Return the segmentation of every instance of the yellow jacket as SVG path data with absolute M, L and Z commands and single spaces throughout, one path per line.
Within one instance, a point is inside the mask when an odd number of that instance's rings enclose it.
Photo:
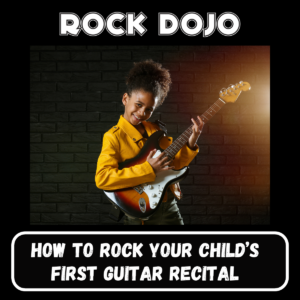
M 139 153 L 146 140 L 136 128 L 131 124 L 121 115 L 118 124 L 114 126 L 104 134 L 102 148 L 97 164 L 97 168 L 95 178 L 96 185 L 99 189 L 108 190 L 113 190 L 131 187 L 155 180 L 156 175 L 151 165 L 146 160 L 144 163 L 140 164 L 120 170 L 118 168 L 118 163 L 134 157 Z M 175 165 L 175 169 L 180 169 L 190 163 L 197 154 L 199 150 L 198 145 L 196 150 L 192 150 L 185 144 L 176 155 L 171 165 Z M 159 126 L 155 123 L 143 121 L 143 124 L 149 137 L 155 132 L 160 130 Z M 160 141 L 160 147 L 165 150 L 172 142 L 173 138 L 164 136 Z M 171 191 L 179 200 L 182 196 L 178 183 L 170 186 Z M 167 192 L 165 196 L 164 201 L 166 201 L 167 197 Z

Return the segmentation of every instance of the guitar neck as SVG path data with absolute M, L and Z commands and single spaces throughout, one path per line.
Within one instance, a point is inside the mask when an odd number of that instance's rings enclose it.
M 164 151 L 168 157 L 173 158 L 178 152 L 186 143 L 189 139 L 192 133 L 192 130 L 193 124 L 185 130 L 169 147 L 164 150 Z M 216 102 L 207 109 L 200 117 L 203 122 L 203 123 L 207 123 L 225 104 L 225 102 L 219 98 Z M 197 119 L 195 120 L 198 125 L 200 125 L 200 123 Z

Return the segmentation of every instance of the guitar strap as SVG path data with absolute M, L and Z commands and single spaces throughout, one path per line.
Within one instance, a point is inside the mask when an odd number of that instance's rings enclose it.
M 161 120 L 157 120 L 153 123 L 156 123 L 165 134 L 167 135 L 167 133 L 166 124 L 160 121 Z
M 119 222 L 122 218 L 124 216 L 124 212 L 117 206 L 114 204 L 112 204 L 112 207 L 109 213 L 109 218 L 116 222 Z M 153 123 L 156 123 L 165 134 L 167 135 L 167 133 L 166 124 L 160 121 L 161 120 L 157 120 Z

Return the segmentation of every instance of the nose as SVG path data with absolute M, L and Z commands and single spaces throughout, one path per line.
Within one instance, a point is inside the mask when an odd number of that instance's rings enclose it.
M 146 109 L 141 108 L 138 112 L 138 117 L 142 117 L 146 115 Z

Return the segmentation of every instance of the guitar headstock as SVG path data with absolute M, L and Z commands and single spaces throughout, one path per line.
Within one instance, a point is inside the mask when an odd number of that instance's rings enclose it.
M 234 85 L 230 85 L 227 89 L 223 88 L 220 92 L 219 97 L 227 103 L 232 102 L 232 103 L 235 102 L 242 91 L 247 91 L 251 89 L 250 83 L 241 81 L 239 83 Z

